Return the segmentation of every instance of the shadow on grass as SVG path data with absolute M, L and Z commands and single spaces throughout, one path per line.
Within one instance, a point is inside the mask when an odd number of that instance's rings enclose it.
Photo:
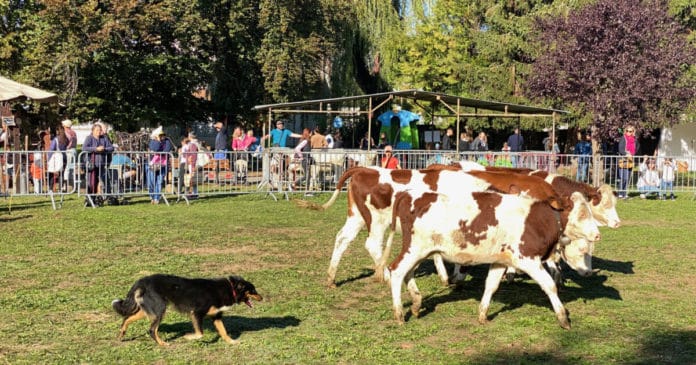
M 631 261 L 626 262 L 616 261 L 608 259 L 604 259 L 597 257 L 593 257 L 592 262 L 593 268 L 614 272 L 626 274 L 635 274 L 633 269 L 634 263 Z
M 524 280 L 518 278 L 511 283 L 503 281 L 493 296 L 493 300 L 504 304 L 503 308 L 496 312 L 487 314 L 489 321 L 502 313 L 516 309 L 529 304 L 552 309 L 549 299 L 536 282 L 528 279 Z M 470 268 L 467 280 L 454 286 L 452 290 L 443 295 L 436 293 L 424 296 L 422 307 L 418 317 L 424 317 L 433 311 L 439 304 L 472 299 L 478 302 L 482 297 L 485 286 L 485 280 L 488 270 L 488 265 L 479 265 Z M 587 277 L 576 275 L 572 278 L 580 287 L 567 287 L 559 288 L 559 297 L 564 304 L 580 300 L 589 300 L 603 298 L 622 300 L 621 296 L 618 290 L 605 285 L 608 277 L 600 274 Z M 425 261 L 416 271 L 416 277 L 432 274 L 435 270 L 432 261 Z
M 301 321 L 297 318 L 293 316 L 251 318 L 240 316 L 226 316 L 221 319 L 230 337 L 237 340 L 243 333 L 274 328 L 298 327 Z M 177 334 L 166 339 L 167 342 L 184 336 L 185 334 L 193 332 L 193 327 L 191 321 L 184 321 L 179 323 L 167 324 L 161 324 L 159 328 L 159 333 L 175 333 Z M 218 334 L 210 319 L 203 320 L 203 332 L 211 332 Z M 219 341 L 219 336 L 215 336 L 210 343 Z
M 657 332 L 649 332 L 643 336 L 639 357 L 635 364 L 693 364 L 696 360 L 696 331 L 661 331 Z
M 367 278 L 373 276 L 374 272 L 374 270 L 373 269 L 369 269 L 363 268 L 361 273 L 356 276 L 353 276 L 340 281 L 336 281 L 335 283 L 336 287 L 340 287 L 343 285 L 359 280 Z
M 10 222 L 19 220 L 24 219 L 29 219 L 33 217 L 33 215 L 19 215 L 21 216 L 13 215 L 10 214 L 6 215 L 0 214 L 0 222 Z
M 641 337 L 641 344 L 637 353 L 627 353 L 622 356 L 622 363 L 647 365 L 652 364 L 693 364 L 696 357 L 696 331 L 677 331 L 671 332 L 662 331 L 644 333 Z M 486 365 L 499 364 L 559 364 L 564 365 L 588 363 L 588 359 L 584 359 L 575 355 L 567 355 L 562 351 L 527 351 L 513 350 L 503 352 L 489 352 L 477 354 L 473 357 L 467 358 L 468 363 Z M 600 363 L 603 361 L 594 361 Z

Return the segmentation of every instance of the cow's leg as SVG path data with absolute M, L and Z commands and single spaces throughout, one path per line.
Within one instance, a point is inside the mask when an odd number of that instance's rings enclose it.
M 449 282 L 453 284 L 463 281 L 464 281 L 467 275 L 468 270 L 468 266 L 462 266 L 459 264 L 455 264 Z
M 488 322 L 487 314 L 490 303 L 492 296 L 498 288 L 503 275 L 505 273 L 506 267 L 502 265 L 496 264 L 491 264 L 489 270 L 487 278 L 486 278 L 484 294 L 483 294 L 479 308 L 479 316 L 478 320 L 481 324 Z
M 390 272 L 390 283 L 392 295 L 394 315 L 399 324 L 404 324 L 404 319 L 403 306 L 401 298 L 401 290 L 405 278 L 409 277 L 413 278 L 413 273 L 417 265 L 420 260 L 412 254 L 410 253 L 403 256 L 394 268 L 394 263 L 392 264 Z M 415 287 L 415 280 L 413 283 L 413 287 Z M 409 291 L 411 290 L 411 286 L 409 286 Z M 412 291 L 411 294 L 413 296 Z
M 388 259 L 390 252 L 385 252 L 383 245 L 385 232 L 388 225 L 382 224 L 378 221 L 373 221 L 368 234 L 365 244 L 365 246 L 373 260 L 375 267 L 375 274 L 374 279 L 377 281 L 383 281 L 383 268 L 381 265 L 383 255 L 386 256 L 384 260 Z
M 438 275 L 443 285 L 447 286 L 449 283 L 449 279 L 444 262 L 441 255 L 439 254 L 434 254 L 432 258 Z
M 375 279 L 379 281 L 387 281 L 391 278 L 389 277 L 390 273 L 386 268 L 386 261 L 388 260 L 392 245 L 395 231 L 390 231 L 388 238 L 387 238 L 383 253 L 379 261 L 376 266 L 375 273 Z
M 352 216 L 349 216 L 341 230 L 337 233 L 333 252 L 328 272 L 328 279 L 327 284 L 330 286 L 335 286 L 334 280 L 339 263 L 343 254 L 350 244 L 356 237 L 360 231 L 364 226 L 364 221 L 357 214 Z
M 414 273 L 415 266 L 407 275 L 405 279 L 407 283 L 407 287 L 412 300 L 411 311 L 414 317 L 418 317 L 419 313 L 422 303 L 422 296 L 416 284 Z
M 557 288 L 554 281 L 546 270 L 542 266 L 541 262 L 528 260 L 524 260 L 519 264 L 519 268 L 526 272 L 529 276 L 537 282 L 547 295 L 549 298 L 560 325 L 563 329 L 570 329 L 570 322 L 569 322 L 566 310 L 558 297 Z
M 563 286 L 563 282 L 562 273 L 560 268 L 557 262 L 554 261 L 549 259 L 549 260 L 545 261 L 548 271 L 552 277 L 554 281 L 558 287 L 562 287 Z

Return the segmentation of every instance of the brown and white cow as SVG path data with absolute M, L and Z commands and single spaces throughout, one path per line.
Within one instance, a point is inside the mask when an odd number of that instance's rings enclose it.
M 439 254 L 446 260 L 464 265 L 491 264 L 486 281 L 486 286 L 479 309 L 479 322 L 486 322 L 488 309 L 492 295 L 496 291 L 507 266 L 511 266 L 525 272 L 539 284 L 549 298 L 561 327 L 570 329 L 567 313 L 557 294 L 557 288 L 554 281 L 541 263 L 549 256 L 563 235 L 572 240 L 585 240 L 592 242 L 600 239 L 600 234 L 587 201 L 579 192 L 571 195 L 572 207 L 569 211 L 560 213 L 544 202 L 522 196 L 489 192 L 478 192 L 447 195 L 436 192 L 419 192 L 411 191 L 396 194 L 393 210 L 392 234 L 396 227 L 397 220 L 401 222 L 403 241 L 401 252 L 384 273 L 390 277 L 394 313 L 398 322 L 403 323 L 404 318 L 401 297 L 401 289 L 405 280 L 413 301 L 411 312 L 417 317 L 423 299 L 414 281 L 414 270 L 421 261 L 434 254 Z
M 504 174 L 483 172 L 475 176 L 458 169 L 395 170 L 358 167 L 347 170 L 340 179 L 330 200 L 320 208 L 325 209 L 330 207 L 336 199 L 347 179 L 351 178 L 348 190 L 348 212 L 346 221 L 337 234 L 328 273 L 328 285 L 333 286 L 338 265 L 344 252 L 362 229 L 367 227 L 368 235 L 365 245 L 376 266 L 375 278 L 381 280 L 383 271 L 379 265 L 382 260 L 383 250 L 384 236 L 390 225 L 392 216 L 392 202 L 396 193 L 411 190 L 431 190 L 449 194 L 455 194 L 489 189 L 501 192 L 524 192 L 530 196 L 546 201 L 556 208 L 561 209 L 564 203 L 544 180 L 536 176 L 519 175 L 512 178 Z M 438 274 L 446 284 L 448 278 L 444 265 L 440 264 Z

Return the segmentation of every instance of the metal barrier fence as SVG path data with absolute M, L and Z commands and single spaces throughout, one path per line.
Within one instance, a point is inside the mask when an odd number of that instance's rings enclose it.
M 134 197 L 148 197 L 151 203 L 170 204 L 170 200 L 183 201 L 188 204 L 198 197 L 241 194 L 266 194 L 275 199 L 278 194 L 287 198 L 290 193 L 310 194 L 333 191 L 343 172 L 352 166 L 380 166 L 384 155 L 382 150 L 323 149 L 300 153 L 288 148 L 270 148 L 261 153 L 228 151 L 224 152 L 203 152 L 176 155 L 172 153 L 155 154 L 141 151 L 119 151 L 109 154 L 38 151 L 0 152 L 0 195 L 50 197 L 54 209 L 60 207 L 66 195 L 74 194 L 85 197 L 85 205 L 95 207 L 104 204 L 124 204 Z M 696 193 L 696 171 L 691 171 L 696 165 L 696 158 L 677 156 L 657 157 L 654 166 L 647 164 L 651 158 L 641 156 L 628 160 L 620 156 L 586 156 L 537 152 L 506 153 L 502 152 L 478 151 L 458 153 L 452 151 L 396 150 L 394 155 L 403 169 L 422 169 L 434 164 L 448 164 L 464 160 L 488 166 L 528 168 L 548 171 L 596 186 L 605 183 L 612 185 L 620 195 L 628 193 L 653 193 L 660 196 L 663 192 Z M 642 171 L 652 169 L 652 174 L 660 179 L 656 186 L 646 186 L 641 181 Z

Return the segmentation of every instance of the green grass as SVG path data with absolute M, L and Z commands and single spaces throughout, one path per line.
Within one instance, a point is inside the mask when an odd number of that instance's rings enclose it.
M 339 288 L 329 289 L 324 282 L 335 235 L 345 219 L 345 197 L 326 212 L 303 210 L 291 202 L 250 195 L 200 200 L 191 205 L 151 206 L 145 200 L 126 206 L 84 209 L 78 199 L 68 199 L 62 210 L 52 211 L 49 201 L 15 198 L 9 215 L 8 200 L 0 200 L 0 308 L 5 315 L 0 325 L 0 363 L 220 363 L 365 364 L 369 363 L 574 364 L 684 364 L 696 362 L 696 252 L 695 203 L 686 195 L 674 202 L 632 200 L 618 202 L 623 225 L 619 230 L 602 229 L 603 239 L 596 247 L 594 267 L 601 269 L 598 275 L 583 279 L 569 272 L 567 285 L 559 295 L 569 311 L 573 328 L 569 331 L 559 328 L 547 298 L 534 281 L 519 279 L 511 284 L 502 284 L 492 300 L 489 325 L 477 324 L 477 308 L 483 289 L 485 268 L 474 269 L 474 276 L 458 287 L 442 287 L 429 261 L 419 269 L 417 279 L 425 300 L 421 318 L 411 318 L 401 327 L 393 318 L 388 287 L 370 279 L 371 261 L 363 246 L 365 235 L 361 234 L 344 256 L 338 271 Z M 237 346 L 222 342 L 209 321 L 205 321 L 204 339 L 191 343 L 181 336 L 193 329 L 187 316 L 168 310 L 159 333 L 172 346 L 159 348 L 148 336 L 146 320 L 132 324 L 123 342 L 115 340 L 121 320 L 110 307 L 111 300 L 124 296 L 136 278 L 158 272 L 197 277 L 216 277 L 236 273 L 253 282 L 265 299 L 252 309 L 239 305 L 223 319 L 230 335 L 243 341 Z M 329 197 L 325 195 L 312 199 L 321 203 Z

